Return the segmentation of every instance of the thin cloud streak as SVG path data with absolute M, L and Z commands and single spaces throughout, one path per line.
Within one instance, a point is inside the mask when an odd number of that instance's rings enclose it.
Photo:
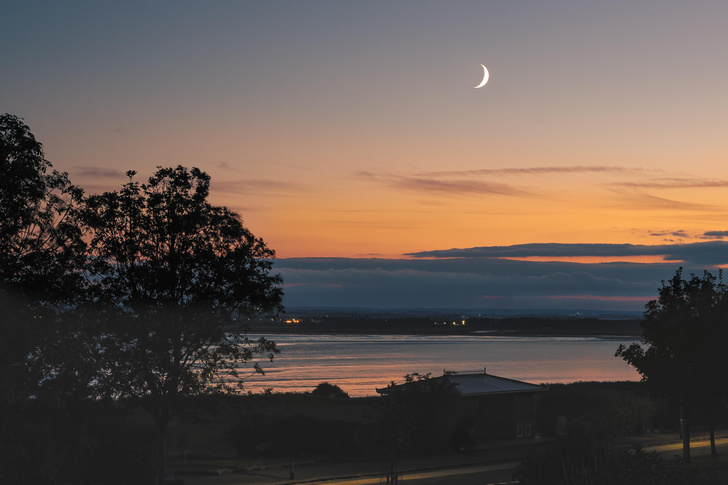
M 643 174 L 647 171 L 641 168 L 634 168 L 618 166 L 588 166 L 577 165 L 573 166 L 563 166 L 512 168 L 488 169 L 484 169 L 460 171 L 439 171 L 427 172 L 417 175 L 428 177 L 472 176 L 485 175 L 530 175 L 584 173 L 606 173 L 629 174 Z
M 413 176 L 403 176 L 387 174 L 376 174 L 371 172 L 361 171 L 354 174 L 358 178 L 384 184 L 391 187 L 417 192 L 431 194 L 444 194 L 450 196 L 460 194 L 491 194 L 511 196 L 524 196 L 533 197 L 537 195 L 511 185 L 505 184 L 472 180 L 442 180 Z
M 444 181 L 440 180 L 419 178 L 414 177 L 410 178 L 401 177 L 392 184 L 396 187 L 419 192 L 436 193 L 451 195 L 458 194 L 491 194 L 511 196 L 528 196 L 533 197 L 535 194 L 504 184 L 464 180 Z
M 622 182 L 609 185 L 633 188 L 675 189 L 684 188 L 721 188 L 728 187 L 728 181 L 724 180 L 696 179 L 697 178 L 658 178 L 650 180 L 637 182 Z
M 129 179 L 126 176 L 126 171 L 92 166 L 77 166 L 73 168 L 73 175 L 84 178 L 99 178 L 118 179 L 123 183 Z
M 597 166 L 574 165 L 568 166 L 530 167 L 466 170 L 434 171 L 405 175 L 360 171 L 354 174 L 357 178 L 399 189 L 428 194 L 445 194 L 449 196 L 479 194 L 489 194 L 533 198 L 549 197 L 545 194 L 539 194 L 519 186 L 493 181 L 492 177 L 522 176 L 603 174 L 626 179 L 603 183 L 590 182 L 606 189 L 626 200 L 630 204 L 625 208 L 640 210 L 653 209 L 660 210 L 715 211 L 721 209 L 717 206 L 681 201 L 646 193 L 643 190 L 678 189 L 722 188 L 728 187 L 728 181 L 689 177 L 653 177 L 657 174 L 663 174 L 663 170 L 601 165 Z M 479 177 L 490 177 L 490 180 L 479 180 Z M 548 193 L 548 185 L 543 187 Z
M 691 237 L 686 231 L 682 230 L 678 230 L 676 231 L 668 231 L 654 232 L 650 232 L 649 235 L 655 237 L 663 237 L 670 236 L 685 239 Z
M 644 211 L 648 209 L 659 210 L 705 211 L 712 212 L 725 210 L 724 208 L 712 205 L 693 203 L 660 197 L 639 192 L 634 192 L 620 189 L 612 186 L 609 190 L 618 195 L 623 199 L 627 199 L 628 205 L 620 204 L 621 208 Z

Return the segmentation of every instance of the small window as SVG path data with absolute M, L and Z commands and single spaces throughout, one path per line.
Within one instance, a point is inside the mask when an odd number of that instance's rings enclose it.
M 532 427 L 530 423 L 525 425 L 525 435 L 526 437 L 530 437 L 532 434 Z
M 524 433 L 524 429 L 523 425 L 517 425 L 517 438 L 519 438 L 523 437 Z

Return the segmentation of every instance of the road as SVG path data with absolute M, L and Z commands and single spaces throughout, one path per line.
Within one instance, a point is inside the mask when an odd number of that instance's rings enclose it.
M 497 464 L 469 466 L 429 471 L 421 471 L 399 474 L 399 484 L 438 485 L 445 483 L 449 485 L 470 485 L 511 484 L 511 478 L 514 470 L 519 463 L 518 461 Z M 373 485 L 386 484 L 386 477 L 366 477 L 341 480 L 336 480 L 317 482 L 328 485 Z
M 656 451 L 659 453 L 667 455 L 673 455 L 675 454 L 682 455 L 682 442 L 673 442 L 664 444 L 650 445 L 643 448 L 646 451 Z M 700 456 L 707 456 L 711 453 L 709 440 L 702 439 L 697 441 L 691 441 L 690 451 L 693 458 Z M 721 451 L 720 449 L 728 446 L 728 437 L 722 437 L 715 440 L 719 455 L 720 454 L 725 454 L 726 450 L 724 449 Z

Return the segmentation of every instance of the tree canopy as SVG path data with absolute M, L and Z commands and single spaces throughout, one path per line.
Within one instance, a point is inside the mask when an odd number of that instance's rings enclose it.
M 281 311 L 281 278 L 271 272 L 275 253 L 245 227 L 238 213 L 209 203 L 210 176 L 198 168 L 160 168 L 144 183 L 135 182 L 133 170 L 127 173 L 129 180 L 120 190 L 87 197 L 46 159 L 42 147 L 22 119 L 5 113 L 0 118 L 0 308 L 0 404 L 21 404 L 52 390 L 58 402 L 72 397 L 107 396 L 114 398 L 138 398 L 154 419 L 158 432 L 158 482 L 163 481 L 166 429 L 172 406 L 180 396 L 238 389 L 243 385 L 239 375 L 246 362 L 251 366 L 245 372 L 259 371 L 255 356 L 270 358 L 278 351 L 273 341 L 246 336 L 248 319 Z
M 24 399 L 38 392 L 38 384 L 54 374 L 54 365 L 49 358 L 57 353 L 58 331 L 57 320 L 59 311 L 75 303 L 82 280 L 80 272 L 76 271 L 84 260 L 85 249 L 79 217 L 84 191 L 70 183 L 67 174 L 53 170 L 50 162 L 45 159 L 42 145 L 38 142 L 22 119 L 9 114 L 2 114 L 0 118 L 0 239 L 0 304 L 4 310 L 0 327 L 0 402 Z
M 720 346 L 727 336 L 725 304 L 728 300 L 726 287 L 720 279 L 707 272 L 700 277 L 692 275 L 690 279 L 684 280 L 681 267 L 667 283 L 663 281 L 658 298 L 647 303 L 642 324 L 642 341 L 628 346 L 620 345 L 616 354 L 635 367 L 645 380 L 680 400 L 683 425 L 683 455 L 685 460 L 690 461 L 690 420 L 692 408 L 698 400 L 714 397 L 717 387 L 711 380 L 726 376 L 726 359 Z
M 129 396 L 198 392 L 211 387 L 225 387 L 237 374 L 237 364 L 249 360 L 255 351 L 274 351 L 274 345 L 264 339 L 254 342 L 243 336 L 248 318 L 280 310 L 281 299 L 280 276 L 270 274 L 274 252 L 245 228 L 239 216 L 225 207 L 212 206 L 208 201 L 210 177 L 195 167 L 191 171 L 179 166 L 175 168 L 160 168 L 144 185 L 133 180 L 134 172 L 129 172 L 130 181 L 119 191 L 89 197 L 87 205 L 86 221 L 91 235 L 89 291 L 94 292 L 97 308 L 103 309 L 105 339 L 103 345 L 113 362 L 119 365 L 101 384 L 111 392 Z
M 68 273 L 69 258 L 76 257 L 83 252 L 82 229 L 78 223 L 78 213 L 83 191 L 69 182 L 68 175 L 52 169 L 52 164 L 45 159 L 43 148 L 20 118 L 4 113 L 0 118 L 0 171 L 3 175 L 0 179 L 0 263 L 2 282 L 33 292 L 35 298 L 39 296 L 38 288 L 59 291 L 57 281 L 48 279 L 50 271 Z M 50 293 L 43 301 L 50 300 Z M 53 297 L 58 298 L 58 292 Z
M 236 213 L 208 202 L 210 176 L 196 168 L 190 170 L 180 166 L 174 168 L 161 168 L 143 184 L 132 180 L 136 172 L 128 171 L 129 181 L 120 190 L 88 198 L 85 220 L 90 232 L 89 292 L 94 295 L 93 318 L 103 317 L 98 334 L 103 354 L 98 383 L 102 392 L 115 396 L 140 397 L 156 422 L 161 437 L 165 433 L 171 406 L 178 396 L 228 389 L 242 384 L 238 378 L 239 366 L 261 352 L 272 358 L 277 350 L 274 343 L 263 338 L 252 340 L 245 333 L 247 319 L 261 314 L 279 311 L 281 304 L 280 276 L 271 274 L 274 252 L 246 228 Z

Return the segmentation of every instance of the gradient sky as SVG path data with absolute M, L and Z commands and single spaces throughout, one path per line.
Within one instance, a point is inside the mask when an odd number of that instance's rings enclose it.
M 381 306 L 383 296 L 394 300 L 389 306 L 434 306 L 422 284 L 448 302 L 448 279 L 425 268 L 425 261 L 454 255 L 424 252 L 460 248 L 515 247 L 519 261 L 494 259 L 502 255 L 466 253 L 490 285 L 462 268 L 446 272 L 455 281 L 466 281 L 474 296 L 462 306 L 516 305 L 512 298 L 565 301 L 609 306 L 615 297 L 637 309 L 680 264 L 700 269 L 728 263 L 721 255 L 701 260 L 663 259 L 670 251 L 624 251 L 622 246 L 687 245 L 724 240 L 728 224 L 728 61 L 728 3 L 715 1 L 661 1 L 433 2 L 421 1 L 116 2 L 107 1 L 13 2 L 4 5 L 0 26 L 0 110 L 21 116 L 45 147 L 47 159 L 90 193 L 119 188 L 130 168 L 146 178 L 157 165 L 198 166 L 212 175 L 213 202 L 239 210 L 249 228 L 277 251 L 290 304 Z M 523 266 L 544 278 L 585 273 L 598 279 L 605 261 L 630 267 L 619 274 L 637 278 L 638 287 L 581 284 L 559 286 L 551 281 L 519 294 L 517 280 Z M 356 270 L 364 263 L 382 294 L 367 294 Z M 482 77 L 481 63 L 489 67 L 491 79 L 483 89 L 472 89 Z M 503 274 L 515 280 L 510 294 L 504 294 Z

